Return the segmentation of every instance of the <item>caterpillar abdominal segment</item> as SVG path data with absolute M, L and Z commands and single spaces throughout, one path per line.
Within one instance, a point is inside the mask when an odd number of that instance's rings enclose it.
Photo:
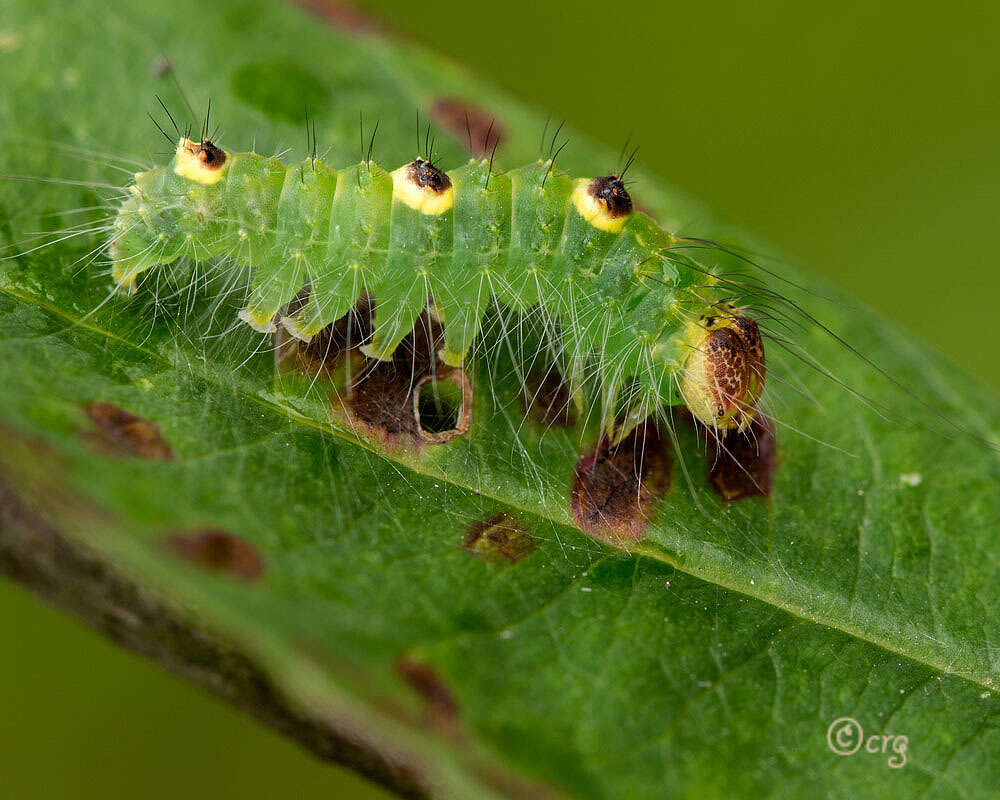
M 633 206 L 623 181 L 618 175 L 573 180 L 545 159 L 507 172 L 496 172 L 489 161 L 479 158 L 446 173 L 422 157 L 389 173 L 370 160 L 336 171 L 314 158 L 288 165 L 255 153 L 227 153 L 208 140 L 180 139 L 172 163 L 137 174 L 117 214 L 109 243 L 113 279 L 123 291 L 135 292 L 142 275 L 183 258 L 199 262 L 221 258 L 249 277 L 249 299 L 238 317 L 259 332 L 274 332 L 278 324 L 305 342 L 351 309 L 363 294 L 373 299 L 375 321 L 371 340 L 362 349 L 369 358 L 388 360 L 430 302 L 445 331 L 441 360 L 452 367 L 462 364 L 478 335 L 489 300 L 523 314 L 541 313 L 555 331 L 560 367 L 574 394 L 597 385 L 605 429 L 623 436 L 648 415 L 667 405 L 685 404 L 696 418 L 718 430 L 745 429 L 754 419 L 764 384 L 765 356 L 757 324 L 726 299 L 724 282 L 669 252 L 678 240 Z M 281 314 L 306 289 L 309 296 L 290 317 Z

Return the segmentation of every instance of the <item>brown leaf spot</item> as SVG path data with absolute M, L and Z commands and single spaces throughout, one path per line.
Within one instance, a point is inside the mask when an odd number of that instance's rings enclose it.
M 536 544 L 530 533 L 507 514 L 501 513 L 472 525 L 464 546 L 473 554 L 490 561 L 506 561 L 515 563 L 536 549 Z
M 714 451 L 714 457 L 709 475 L 709 481 L 724 500 L 729 501 L 751 496 L 770 496 L 773 472 L 777 463 L 776 443 L 772 423 L 758 415 L 746 432 L 732 430 L 726 433 L 721 440 L 710 437 Z
M 457 717 L 458 705 L 450 690 L 431 667 L 411 656 L 400 656 L 395 663 L 395 670 L 400 677 L 425 699 L 433 723 L 439 727 L 452 728 Z
M 414 398 L 416 388 L 426 378 L 433 376 L 438 380 L 447 379 L 455 370 L 437 360 L 437 352 L 443 341 L 443 332 L 440 325 L 426 311 L 418 319 L 413 331 L 401 342 L 387 362 L 365 360 L 361 370 L 355 374 L 348 391 L 348 400 L 352 421 L 361 426 L 369 435 L 381 438 L 391 444 L 404 437 L 417 446 L 429 441 L 421 432 L 420 419 L 415 411 Z
M 166 546 L 173 554 L 206 569 L 223 572 L 246 581 L 256 580 L 265 570 L 264 559 L 254 545 L 241 537 L 223 530 L 214 528 L 204 528 L 192 531 L 172 533 L 166 540 Z
M 297 4 L 316 15 L 329 24 L 343 31 L 361 34 L 384 33 L 388 32 L 387 26 L 375 17 L 352 3 L 341 0 L 295 0 Z
M 548 427 L 567 427 L 574 424 L 577 416 L 568 387 L 560 373 L 555 368 L 546 370 L 532 370 L 525 377 L 525 385 L 522 392 L 522 402 L 526 415 L 535 423 Z
M 349 421 L 366 437 L 382 440 L 387 446 L 438 444 L 446 442 L 467 432 L 472 416 L 473 390 L 464 370 L 446 365 L 436 356 L 443 343 L 443 328 L 427 311 L 419 317 L 413 331 L 396 348 L 390 361 L 383 362 L 364 358 L 358 348 L 372 337 L 372 306 L 370 300 L 362 299 L 350 313 L 326 328 L 305 345 L 279 331 L 276 335 L 276 358 L 280 365 L 291 363 L 306 374 L 313 375 L 320 371 L 332 373 L 347 359 L 350 376 L 344 389 L 344 397 L 335 399 L 335 406 L 343 409 Z M 448 426 L 449 413 L 454 424 Z
M 654 505 L 667 491 L 670 481 L 671 461 L 666 446 L 654 423 L 648 421 L 641 424 L 615 447 L 603 435 L 593 452 L 579 459 L 576 467 L 571 502 L 573 516 L 580 528 L 597 539 L 619 546 L 642 538 Z
M 506 137 L 506 131 L 487 111 L 467 101 L 453 97 L 445 97 L 437 100 L 430 110 L 431 119 L 437 124 L 449 131 L 449 133 L 464 145 L 471 155 L 484 157 L 492 153 L 494 146 L 502 144 Z
M 82 434 L 83 438 L 105 454 L 122 457 L 135 457 L 153 460 L 171 460 L 173 456 L 171 449 L 162 437 L 157 425 L 150 421 L 134 415 L 112 404 L 103 402 L 94 402 L 84 407 L 85 412 L 95 425 L 95 430 Z
M 314 374 L 318 371 L 331 372 L 338 367 L 345 355 L 352 354 L 361 355 L 356 351 L 371 335 L 372 308 L 370 298 L 363 295 L 351 311 L 322 330 L 307 344 L 290 336 L 280 325 L 274 335 L 276 366 L 281 367 L 289 363 L 294 364 L 295 368 L 307 374 Z M 290 305 L 286 312 L 290 314 L 301 308 L 309 297 L 306 289 Z

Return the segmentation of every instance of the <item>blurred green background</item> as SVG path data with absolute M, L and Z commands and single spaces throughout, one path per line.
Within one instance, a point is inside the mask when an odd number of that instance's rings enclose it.
M 1000 386 L 1000 351 L 989 340 L 997 314 L 989 304 L 1000 284 L 993 256 L 1000 196 L 999 5 L 842 2 L 825 6 L 792 2 L 681 3 L 646 0 L 545 4 L 535 0 L 507 0 L 503 4 L 445 0 L 367 0 L 363 3 L 395 29 L 465 63 L 526 100 L 617 147 L 631 130 L 645 167 L 704 199 L 727 217 L 768 238 L 779 252 L 826 276 L 862 301 L 874 305 L 995 387 Z M 8 584 L 0 584 L 0 623 L 12 644 L 0 659 L 0 796 L 7 798 L 202 798 L 310 796 L 364 798 L 385 796 L 341 770 L 322 765 L 249 719 L 113 646 Z

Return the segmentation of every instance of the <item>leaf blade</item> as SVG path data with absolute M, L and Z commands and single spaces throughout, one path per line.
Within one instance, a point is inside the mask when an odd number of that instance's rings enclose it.
M 582 796 L 614 795 L 623 785 L 651 795 L 666 785 L 711 794 L 736 785 L 748 792 L 803 796 L 821 786 L 823 770 L 840 772 L 831 792 L 874 785 L 935 790 L 935 769 L 958 770 L 949 780 L 974 795 L 991 785 L 980 765 L 991 746 L 996 700 L 978 694 L 996 678 L 993 560 L 988 521 L 996 518 L 996 458 L 962 440 L 931 449 L 926 433 L 880 422 L 877 414 L 848 408 L 833 386 L 809 383 L 833 415 L 794 407 L 805 430 L 820 430 L 832 444 L 870 454 L 865 463 L 787 434 L 780 437 L 782 463 L 771 500 L 719 506 L 705 486 L 694 492 L 719 518 L 706 520 L 677 476 L 645 543 L 622 555 L 575 532 L 566 496 L 581 443 L 570 433 L 525 434 L 524 450 L 509 446 L 511 422 L 488 397 L 477 410 L 484 423 L 462 441 L 423 456 L 387 453 L 326 418 L 317 406 L 271 386 L 267 356 L 240 367 L 253 342 L 234 340 L 206 353 L 197 319 L 173 326 L 142 308 L 118 303 L 91 314 L 105 297 L 99 275 L 82 279 L 73 261 L 81 251 L 68 247 L 10 268 L 4 276 L 5 309 L 3 416 L 76 460 L 75 488 L 127 520 L 127 530 L 102 552 L 109 563 L 128 566 L 166 596 L 182 597 L 221 633 L 274 644 L 254 650 L 307 714 L 325 702 L 370 704 L 379 729 L 392 727 L 384 697 L 409 708 L 400 738 L 458 786 L 513 793 L 483 769 L 531 776 Z M 433 60 L 402 46 L 343 39 L 330 65 L 341 88 L 354 79 L 387 107 L 408 102 L 430 87 L 475 86 Z M 901 683 L 906 716 L 928 741 L 935 726 L 970 746 L 927 750 L 919 770 L 889 772 L 881 759 L 836 759 L 822 739 L 834 713 L 863 710 L 867 728 L 895 710 Z M 87 453 L 73 438 L 81 423 L 74 409 L 99 398 L 156 421 L 179 460 L 177 465 L 119 463 Z M 162 538 L 173 529 L 198 530 L 207 523 L 237 531 L 265 554 L 267 583 L 250 589 L 164 561 Z M 274 30 L 326 42 L 285 11 L 263 14 L 274 29 L 231 32 L 221 10 L 211 35 L 188 35 L 192 71 L 221 86 L 217 105 L 236 121 L 253 119 L 223 86 L 228 67 L 242 63 L 234 43 L 254 39 L 266 53 L 286 53 L 288 45 Z M 851 340 L 871 342 L 876 359 L 912 382 L 944 382 L 956 415 L 970 399 L 990 416 L 983 428 L 996 430 L 996 402 L 948 367 L 927 370 L 924 351 L 902 352 L 885 323 L 835 310 L 830 315 Z M 454 694 L 473 758 L 439 752 L 460 746 L 427 720 L 396 665 L 402 656 L 420 659 Z M 498 512 L 513 515 L 532 528 L 539 550 L 508 569 L 480 562 L 462 549 L 468 526 Z M 64 130 L 92 119 L 93 94 L 61 111 L 61 89 L 47 89 L 45 130 Z M 722 238 L 730 233 L 682 199 L 661 188 L 652 192 L 654 207 Z M 807 344 L 877 395 L 885 390 L 822 337 L 811 334 Z M 774 673 L 772 696 L 785 698 L 790 729 L 752 705 L 755 685 L 767 694 L 766 656 Z M 512 159 L 536 139 L 531 114 L 510 109 Z M 729 714 L 737 721 L 716 744 L 729 768 L 714 767 L 708 727 Z M 22 191 L 14 196 L 20 209 L 69 200 L 72 195 Z M 840 669 L 826 701 L 813 708 L 803 697 L 827 688 L 810 675 Z M 369 63 L 373 54 L 390 55 L 383 74 L 351 73 L 341 62 Z M 346 651 L 376 676 L 373 687 L 359 682 L 341 659 Z M 346 142 L 354 114 L 329 112 L 335 140 Z M 401 524 L 447 508 L 438 530 Z M 145 78 L 130 78 L 100 90 L 142 92 Z M 126 124 L 118 142 L 126 153 L 144 138 Z M 780 661 L 796 665 L 780 679 L 768 637 L 778 639 Z M 412 733 L 428 727 L 446 744 L 428 748 Z M 197 46 L 225 50 L 222 62 L 206 66 Z M 692 474 L 708 466 L 685 434 Z M 866 691 L 842 665 L 878 675 Z M 896 475 L 924 474 L 923 488 L 899 484 Z M 386 159 L 409 143 L 390 132 Z M 712 647 L 702 641 L 712 625 L 726 634 Z M 298 444 L 291 459 L 270 452 L 291 441 Z M 17 93 L 38 92 L 29 69 Z M 140 41 L 121 45 L 137 57 L 150 49 Z M 511 102 L 484 88 L 481 96 L 508 108 Z M 303 639 L 328 674 L 297 648 Z M 819 523 L 807 516 L 816 508 L 831 509 Z M 850 658 L 829 660 L 823 652 L 838 648 Z M 14 479 L 21 464 L 6 462 L 5 475 Z M 278 139 L 289 129 L 276 124 L 268 135 Z M 606 739 L 629 739 L 607 753 Z M 585 170 L 591 147 L 576 156 Z M 757 764 L 779 762 L 756 776 Z M 900 520 L 884 531 L 877 520 Z M 125 15 L 139 29 L 149 21 Z

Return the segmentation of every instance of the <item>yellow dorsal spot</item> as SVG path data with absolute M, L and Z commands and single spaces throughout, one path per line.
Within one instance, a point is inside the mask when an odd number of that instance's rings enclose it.
M 601 230 L 612 233 L 619 233 L 628 216 L 612 216 L 605 204 L 590 193 L 590 188 L 591 179 L 577 179 L 574 183 L 572 198 L 574 206 L 583 218 L 593 226 Z
M 179 142 L 176 150 L 174 170 L 176 175 L 203 185 L 210 186 L 219 182 L 224 175 L 227 161 L 226 153 L 208 142 L 198 143 L 182 137 Z
M 430 186 L 422 186 L 413 179 L 411 170 L 412 164 L 408 164 L 391 173 L 393 184 L 393 198 L 416 210 L 425 215 L 434 216 L 445 213 L 454 206 L 454 194 L 451 184 L 440 190 Z

